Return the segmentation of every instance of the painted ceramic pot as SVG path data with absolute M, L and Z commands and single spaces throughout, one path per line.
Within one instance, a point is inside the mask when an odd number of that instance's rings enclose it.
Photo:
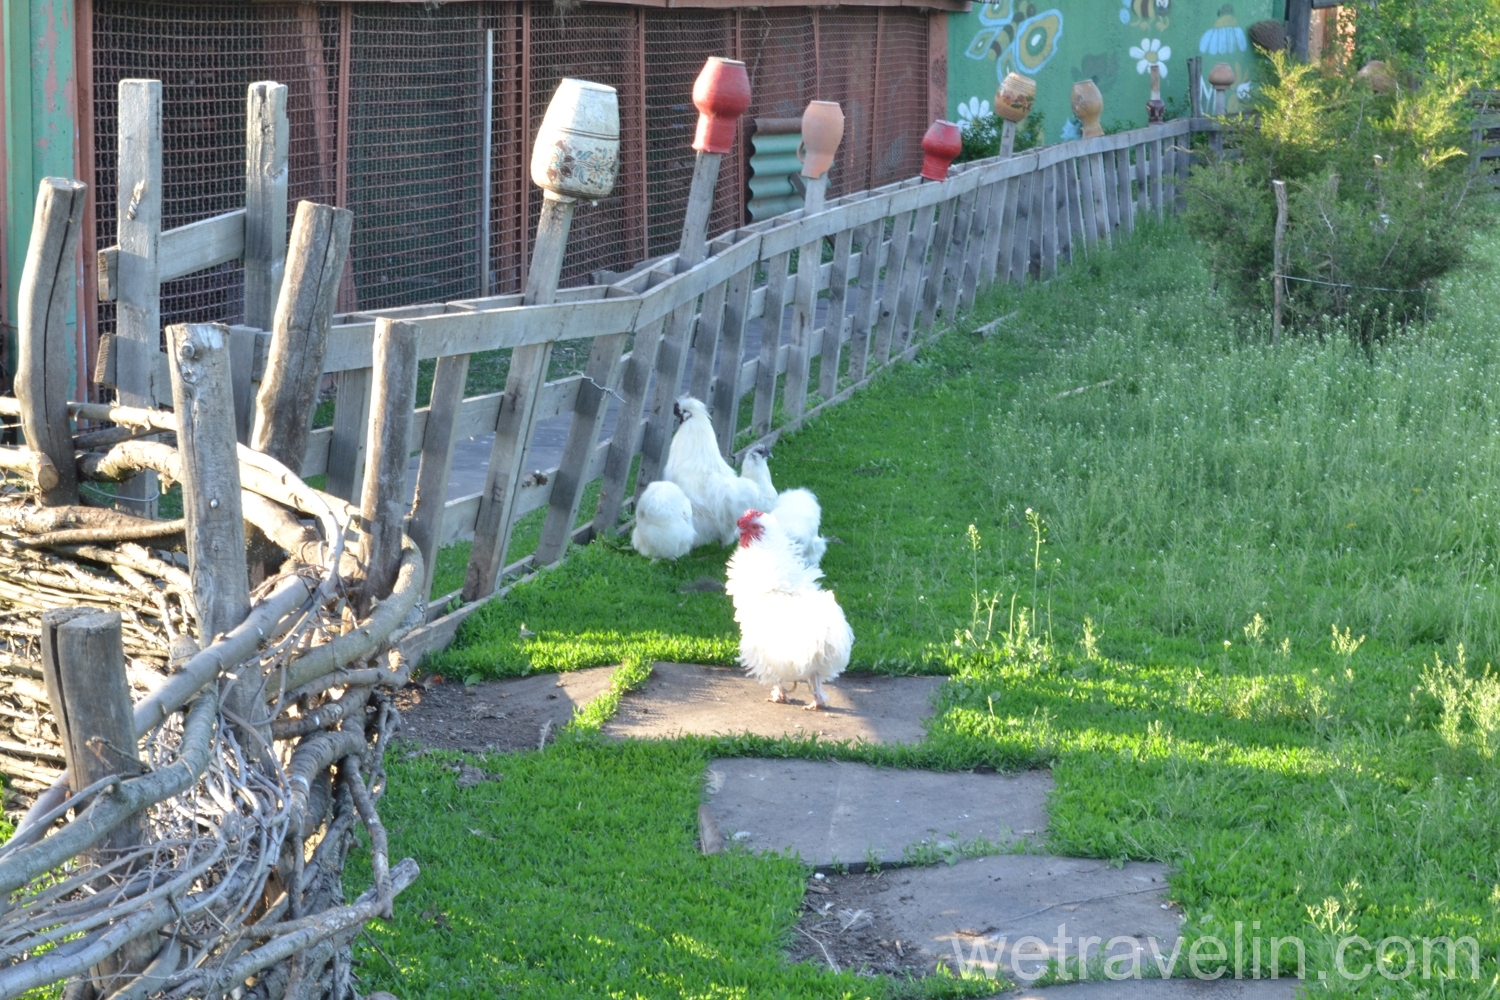
M 1030 113 L 1033 107 L 1036 93 L 1036 83 L 1033 79 L 1011 72 L 1005 77 L 995 95 L 994 106 L 995 113 L 1004 119 L 1013 123 L 1019 123 Z
M 1104 131 L 1100 124 L 1103 107 L 1102 93 L 1092 79 L 1077 82 L 1073 85 L 1070 106 L 1082 125 L 1082 138 L 1091 138 L 1104 135 Z
M 798 159 L 802 163 L 801 176 L 811 179 L 820 178 L 826 174 L 832 163 L 842 139 L 844 128 L 844 115 L 838 102 L 811 101 L 802 117 L 802 143 L 798 151 Z
M 596 200 L 612 193 L 618 171 L 620 149 L 618 99 L 615 88 L 593 82 L 566 78 L 559 83 L 538 130 L 531 162 L 531 179 L 548 197 L 565 200 Z
M 751 88 L 745 64 L 741 61 L 718 57 L 709 57 L 695 83 L 693 91 L 693 101 L 700 114 L 692 149 L 704 152 L 724 154 L 732 151 L 738 119 L 751 104 Z
M 962 138 L 960 126 L 955 123 L 944 120 L 936 120 L 929 128 L 923 138 L 921 145 L 924 155 L 924 160 L 920 176 L 928 180 L 939 181 L 946 179 L 949 167 L 953 159 L 962 151 Z

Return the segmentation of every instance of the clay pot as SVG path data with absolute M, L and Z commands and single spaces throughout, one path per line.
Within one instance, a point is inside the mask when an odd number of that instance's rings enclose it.
M 1210 71 L 1207 78 L 1211 86 L 1218 91 L 1223 91 L 1234 85 L 1236 77 L 1233 67 L 1225 62 L 1219 62 L 1214 65 Z
M 1103 107 L 1102 93 L 1092 79 L 1077 82 L 1073 85 L 1070 106 L 1082 125 L 1082 138 L 1101 137 L 1104 133 L 1100 123 Z
M 1287 42 L 1284 23 L 1279 20 L 1264 20 L 1253 23 L 1247 31 L 1251 43 L 1264 52 L 1269 53 L 1277 51 L 1285 51 Z
M 1397 81 L 1388 64 L 1379 60 L 1370 60 L 1357 72 L 1356 78 L 1367 83 L 1376 92 L 1382 94 L 1390 94 L 1395 92 L 1398 86 Z
M 825 175 L 832 163 L 843 136 L 844 126 L 844 115 L 838 102 L 811 101 L 802 117 L 802 144 L 798 150 L 798 158 L 802 165 L 801 174 L 804 178 L 815 179 Z
M 531 162 L 532 182 L 544 190 L 546 197 L 562 200 L 595 200 L 607 196 L 613 189 L 619 166 L 619 126 L 618 97 L 614 88 L 593 82 L 566 78 L 559 83 L 538 130 Z
M 962 138 L 960 126 L 955 123 L 944 120 L 935 120 L 925 134 L 921 144 L 924 155 L 924 160 L 920 176 L 929 180 L 940 181 L 946 179 L 949 167 L 953 159 L 962 151 Z
M 995 95 L 994 104 L 995 113 L 1004 119 L 1013 123 L 1020 123 L 1031 111 L 1035 101 L 1036 84 L 1033 79 L 1011 72 L 1003 80 Z
M 751 102 L 751 89 L 745 65 L 742 61 L 710 56 L 696 80 L 693 91 L 693 102 L 700 113 L 692 149 L 704 152 L 724 154 L 732 151 L 738 118 L 747 110 Z

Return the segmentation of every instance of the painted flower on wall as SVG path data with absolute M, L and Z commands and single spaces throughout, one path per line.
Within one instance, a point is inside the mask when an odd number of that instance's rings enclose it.
M 1236 95 L 1240 101 L 1247 101 L 1251 93 L 1251 81 L 1246 81 L 1238 84 L 1236 88 Z
M 1204 33 L 1200 40 L 1200 52 L 1207 55 L 1225 55 L 1247 51 L 1248 43 L 1245 31 L 1239 26 L 1234 14 L 1233 5 L 1226 3 L 1219 10 L 1219 14 L 1214 26 Z
M 972 38 L 965 51 L 967 58 L 976 59 L 996 58 L 996 78 L 1001 79 L 1012 70 L 1034 76 L 1056 54 L 1063 29 L 1063 16 L 1060 10 L 1054 9 L 1036 13 L 1036 4 L 1028 3 L 1019 11 L 1011 0 L 982 4 L 976 11 L 981 28 Z
M 989 101 L 981 99 L 976 96 L 971 96 L 968 100 L 960 103 L 957 109 L 961 128 L 967 129 L 980 119 L 988 118 L 992 112 Z
M 1131 58 L 1137 60 L 1137 74 L 1147 74 L 1152 65 L 1159 65 L 1161 78 L 1165 78 L 1168 74 L 1167 60 L 1171 57 L 1171 50 L 1169 46 L 1164 45 L 1160 39 L 1148 39 L 1142 39 L 1140 46 L 1131 46 L 1128 51 Z

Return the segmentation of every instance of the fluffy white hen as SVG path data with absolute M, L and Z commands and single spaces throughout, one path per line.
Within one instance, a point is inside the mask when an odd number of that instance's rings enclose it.
M 782 527 L 798 546 L 802 559 L 807 566 L 818 566 L 827 548 L 827 540 L 819 534 L 821 519 L 821 509 L 815 495 L 807 489 L 797 488 L 777 493 L 769 472 L 768 463 L 771 453 L 765 445 L 756 445 L 747 452 L 742 463 L 742 477 L 756 483 L 762 495 L 761 506 L 768 506 Z
M 661 476 L 678 486 L 692 504 L 695 546 L 715 541 L 721 544 L 732 544 L 738 536 L 735 520 L 757 502 L 761 492 L 755 483 L 740 477 L 722 457 L 707 409 L 702 402 L 692 397 L 683 397 L 674 404 L 674 412 L 681 422 L 672 439 Z
M 631 544 L 637 552 L 649 558 L 674 560 L 688 553 L 694 545 L 695 535 L 691 502 L 681 488 L 669 481 L 659 480 L 647 486 L 637 503 L 635 525 L 631 537 Z
M 823 590 L 818 582 L 821 571 L 804 563 L 798 546 L 773 514 L 750 509 L 737 520 L 741 543 L 728 561 L 726 591 L 733 601 L 741 633 L 739 661 L 758 682 L 772 685 L 771 702 L 786 702 L 788 691 L 803 681 L 812 686 L 811 710 L 828 706 L 822 685 L 838 676 L 848 665 L 854 636 L 833 593 Z

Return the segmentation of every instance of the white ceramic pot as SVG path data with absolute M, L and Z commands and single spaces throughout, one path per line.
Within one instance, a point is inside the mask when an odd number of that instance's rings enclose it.
M 538 130 L 531 162 L 532 181 L 550 197 L 562 199 L 595 200 L 610 195 L 618 172 L 620 151 L 618 97 L 614 88 L 589 81 L 566 78 L 559 83 Z

